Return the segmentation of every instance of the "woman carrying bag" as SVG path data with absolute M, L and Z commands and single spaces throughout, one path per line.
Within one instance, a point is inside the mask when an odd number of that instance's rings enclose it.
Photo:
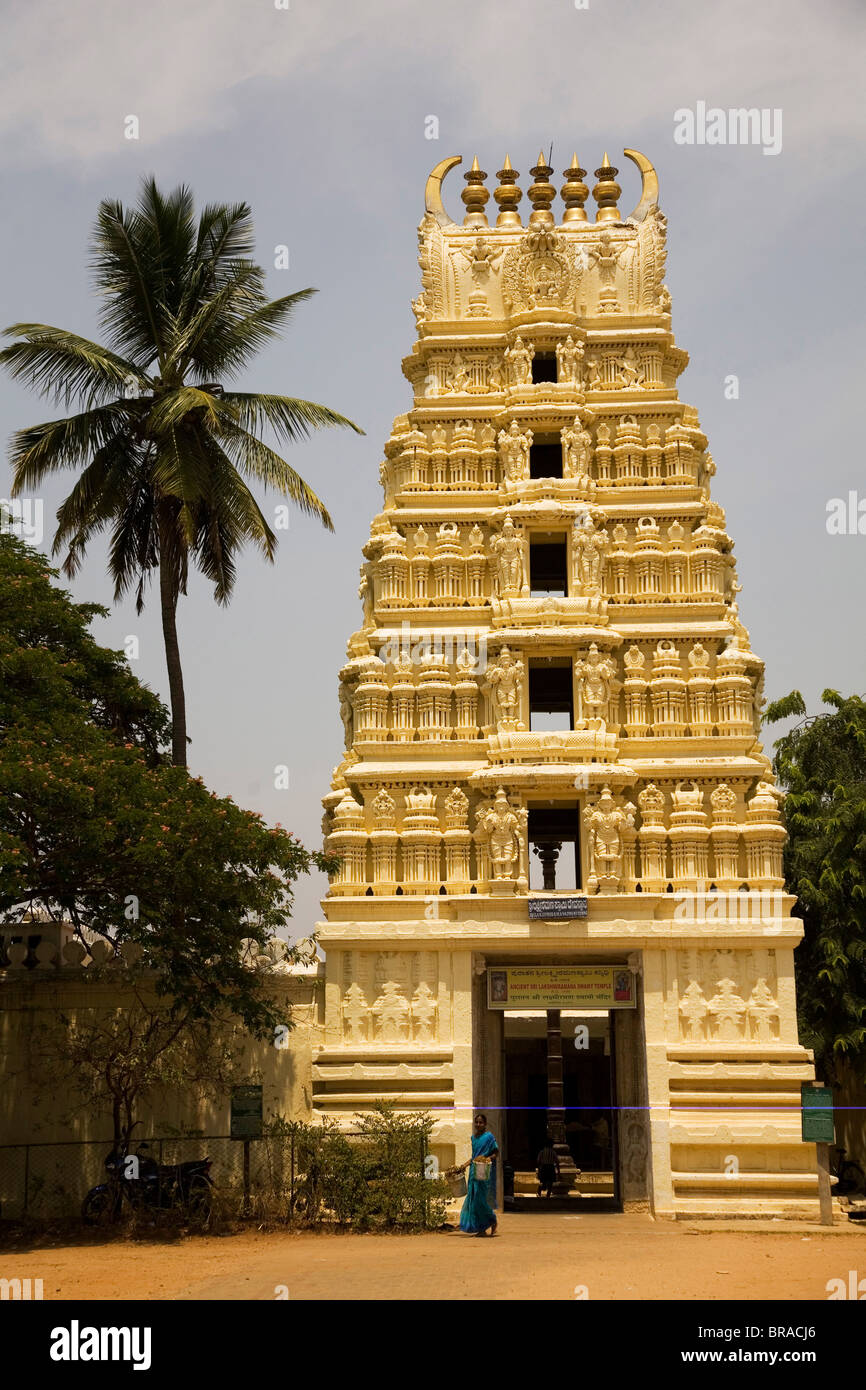
M 489 1230 L 491 1235 L 496 1235 L 497 1220 L 494 1208 L 496 1200 L 496 1158 L 498 1148 L 494 1137 L 487 1128 L 486 1115 L 476 1114 L 474 1121 L 474 1132 L 471 1139 L 472 1155 L 462 1169 L 468 1169 L 467 1194 L 460 1214 L 460 1229 L 465 1233 L 482 1236 Z

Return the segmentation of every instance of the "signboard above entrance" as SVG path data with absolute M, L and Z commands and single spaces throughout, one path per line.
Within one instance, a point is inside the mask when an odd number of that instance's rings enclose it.
M 541 1009 L 618 1009 L 635 1007 L 634 977 L 630 969 L 621 965 L 599 966 L 546 966 L 488 967 L 488 1006 L 493 1009 L 512 1010 Z
M 569 920 L 577 918 L 586 918 L 588 911 L 588 899 L 584 896 L 571 896 L 567 897 L 548 897 L 528 898 L 530 920 L 542 919 L 553 920 Z

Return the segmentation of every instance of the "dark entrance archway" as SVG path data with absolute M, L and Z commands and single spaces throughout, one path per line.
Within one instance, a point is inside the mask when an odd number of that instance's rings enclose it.
M 543 1013 L 505 1013 L 504 1020 L 505 1121 L 503 1139 L 505 1162 L 512 1180 L 514 1208 L 527 1210 L 565 1203 L 570 1207 L 579 1203 L 582 1210 L 621 1210 L 617 1146 L 615 1054 L 615 1012 L 584 1015 L 563 1011 L 559 1018 L 562 1037 L 562 1123 L 569 1157 L 578 1171 L 569 1194 L 555 1189 L 553 1198 L 538 1197 L 535 1162 L 551 1130 L 549 1109 L 547 1016 Z

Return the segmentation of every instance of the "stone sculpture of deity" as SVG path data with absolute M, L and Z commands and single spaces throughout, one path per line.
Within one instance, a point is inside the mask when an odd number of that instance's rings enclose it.
M 591 436 L 577 417 L 573 427 L 562 431 L 562 440 L 564 452 L 564 476 L 575 479 L 584 486 L 590 485 L 589 469 L 592 445 Z
M 529 384 L 531 379 L 531 365 L 534 354 L 534 349 L 525 345 L 522 339 L 518 334 L 513 345 L 505 350 L 505 355 L 512 384 L 519 386 Z
M 597 530 L 594 526 L 575 528 L 573 539 L 574 573 L 575 585 L 586 595 L 597 595 L 601 593 L 602 571 L 605 549 L 609 538 L 606 529 Z
M 591 871 L 589 878 L 589 891 L 614 892 L 619 889 L 624 873 L 626 848 L 624 833 L 634 827 L 634 807 L 629 803 L 622 809 L 616 806 L 609 788 L 605 787 L 597 803 L 588 805 L 584 811 L 584 822 L 587 832 Z
M 515 658 L 508 647 L 504 645 L 497 660 L 488 664 L 484 689 L 490 695 L 498 730 L 503 731 L 521 730 L 526 726 L 520 721 L 521 699 L 525 669 L 522 661 Z
M 596 643 L 592 643 L 585 659 L 575 662 L 575 672 L 578 679 L 579 719 L 593 720 L 591 719 L 605 720 L 611 697 L 612 685 L 615 675 L 615 665 L 609 657 L 601 655 Z
M 486 848 L 490 866 L 490 875 L 493 880 L 515 880 L 519 868 L 521 848 L 521 837 L 525 817 L 511 809 L 504 788 L 498 788 L 493 804 L 479 811 L 476 834 L 481 844 Z
M 509 482 L 519 481 L 527 475 L 529 462 L 529 453 L 533 438 L 532 430 L 521 432 L 516 420 L 513 420 L 508 431 L 500 430 L 498 437 L 505 476 Z
M 501 532 L 492 542 L 492 549 L 495 561 L 495 575 L 497 596 L 503 597 L 520 595 L 524 581 L 524 552 L 523 541 L 510 516 L 506 516 Z
M 577 382 L 579 370 L 584 351 L 583 344 L 576 343 L 569 334 L 565 341 L 557 344 L 556 349 L 556 355 L 558 367 L 558 381 L 573 384 Z

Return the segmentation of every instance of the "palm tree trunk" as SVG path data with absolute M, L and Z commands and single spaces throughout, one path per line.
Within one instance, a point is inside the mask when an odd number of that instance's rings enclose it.
M 162 625 L 169 683 L 170 702 L 172 715 L 172 761 L 175 766 L 187 767 L 187 739 L 185 697 L 176 623 L 177 589 L 173 579 L 171 567 L 162 548 L 160 563 L 160 590 Z

